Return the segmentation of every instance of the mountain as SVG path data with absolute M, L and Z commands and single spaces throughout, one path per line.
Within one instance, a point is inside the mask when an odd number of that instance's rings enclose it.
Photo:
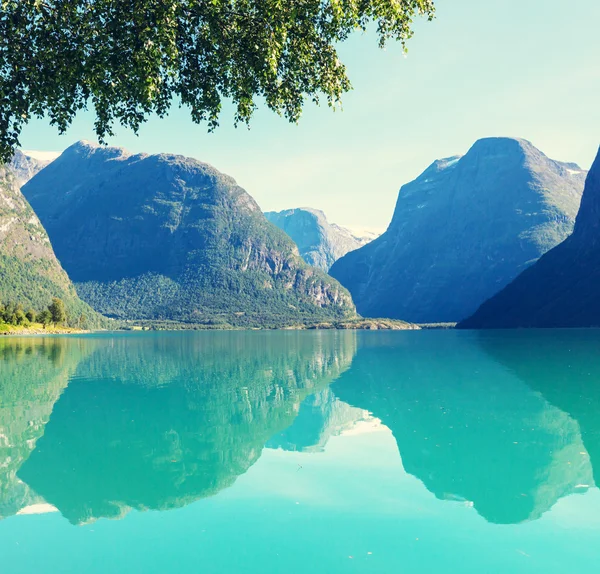
M 585 172 L 575 165 L 551 160 L 526 140 L 507 138 L 490 138 L 477 141 L 466 155 L 436 161 L 417 179 L 401 188 L 392 222 L 386 232 L 379 238 L 358 250 L 348 254 L 333 265 L 330 273 L 350 290 L 360 314 L 367 316 L 385 316 L 415 322 L 448 322 L 461 320 L 473 313 L 481 303 L 500 290 L 547 251 L 565 239 L 572 230 L 583 190 Z
M 97 316 L 89 306 L 80 300 L 71 281 L 58 261 L 50 243 L 47 233 L 19 188 L 16 176 L 10 167 L 0 167 L 0 302 L 9 302 L 20 303 L 26 308 L 30 306 L 39 312 L 49 305 L 53 297 L 59 297 L 64 301 L 68 314 L 74 318 L 84 314 L 89 320 L 96 320 Z
M 22 186 L 51 162 L 54 156 L 51 152 L 39 152 L 16 150 L 12 160 L 11 159 L 10 166 L 16 176 L 18 185 Z
M 268 220 L 287 233 L 297 245 L 301 256 L 309 264 L 325 271 L 329 270 L 333 263 L 350 251 L 354 251 L 372 241 L 377 236 L 371 233 L 359 235 L 346 228 L 328 222 L 326 216 L 322 211 L 310 208 L 298 208 L 276 212 L 272 211 L 264 213 Z
M 256 203 L 232 178 L 197 160 L 170 154 L 134 155 L 121 148 L 103 147 L 78 141 L 23 187 L 24 192 L 48 231 L 59 259 L 76 284 L 81 297 L 99 311 L 111 316 L 127 319 L 177 320 L 190 323 L 278 326 L 356 315 L 349 293 L 324 273 L 310 267 L 300 258 L 296 246 L 286 234 L 268 222 Z
M 580 208 L 572 235 L 559 245 L 547 253 L 534 265 L 526 270 L 505 288 L 481 306 L 471 317 L 458 325 L 463 328 L 557 327 L 600 327 L 600 305 L 597 294 L 600 286 L 600 150 L 587 178 Z

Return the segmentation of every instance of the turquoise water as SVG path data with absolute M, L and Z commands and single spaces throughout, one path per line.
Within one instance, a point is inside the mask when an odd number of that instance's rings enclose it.
M 429 332 L 337 332 L 164 333 L 0 340 L 0 573 L 128 572 L 300 573 L 365 572 L 548 573 L 597 572 L 600 559 L 600 493 L 595 485 L 600 468 L 600 331 Z

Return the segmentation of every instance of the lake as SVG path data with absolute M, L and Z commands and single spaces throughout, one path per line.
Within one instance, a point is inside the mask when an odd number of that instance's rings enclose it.
M 230 572 L 325 573 L 345 572 L 558 573 L 597 571 L 600 555 L 600 494 L 595 481 L 600 472 L 600 330 L 544 330 L 491 332 L 447 331 L 361 332 L 352 331 L 147 333 L 0 339 L 0 571 L 10 573 Z

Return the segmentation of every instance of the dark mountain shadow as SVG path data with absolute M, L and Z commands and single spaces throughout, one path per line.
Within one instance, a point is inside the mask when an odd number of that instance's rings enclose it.
M 568 414 L 579 423 L 583 442 L 588 453 L 593 467 L 595 483 L 600 485 L 600 330 L 527 330 L 514 332 L 509 336 L 505 336 L 500 332 L 490 333 L 478 332 L 478 340 L 482 349 L 530 387 L 543 395 L 546 400 Z
M 18 475 L 73 523 L 82 523 L 101 517 L 120 517 L 131 508 L 164 510 L 183 506 L 200 498 L 212 495 L 229 486 L 256 462 L 269 438 L 292 424 L 304 399 L 325 387 L 349 367 L 354 355 L 356 335 L 350 332 L 306 333 L 222 333 L 174 334 L 108 338 L 77 371 L 77 375 L 56 404 L 43 438 Z
M 43 433 L 55 403 L 67 385 L 78 364 L 93 350 L 94 342 L 85 338 L 0 338 L 0 518 L 11 516 L 28 506 L 45 503 L 43 499 L 17 477 L 17 472 L 30 455 Z
M 421 480 L 428 490 L 441 499 L 470 501 L 481 516 L 491 523 L 507 524 L 536 519 L 553 506 L 559 498 L 575 492 L 584 492 L 592 480 L 588 457 L 580 454 L 584 450 L 577 422 L 547 401 L 481 348 L 477 333 L 432 331 L 416 333 L 365 334 L 359 337 L 359 349 L 350 369 L 331 388 L 338 398 L 356 407 L 367 409 L 391 429 L 397 442 L 405 470 Z

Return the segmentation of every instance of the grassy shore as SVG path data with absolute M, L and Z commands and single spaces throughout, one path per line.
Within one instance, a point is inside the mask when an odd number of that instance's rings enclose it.
M 8 324 L 0 323 L 0 336 L 5 335 L 45 335 L 68 334 L 76 334 L 87 333 L 88 331 L 82 329 L 60 326 L 49 325 L 45 326 L 40 323 L 33 323 L 27 326 L 16 326 Z

